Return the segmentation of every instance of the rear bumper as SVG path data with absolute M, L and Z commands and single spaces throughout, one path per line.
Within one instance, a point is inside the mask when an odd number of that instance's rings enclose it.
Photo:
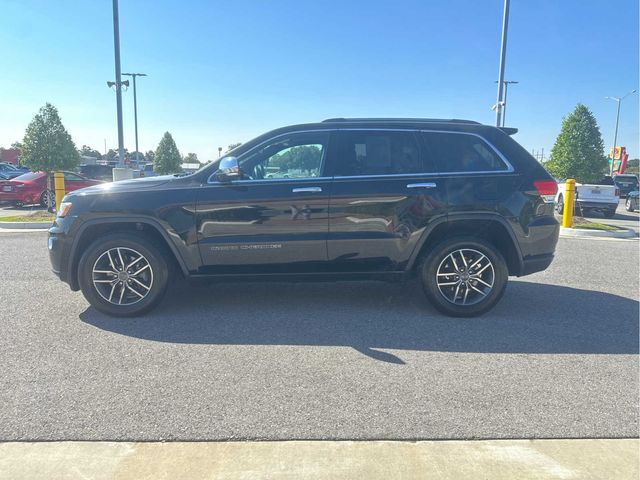
M 521 254 L 521 260 L 519 272 L 514 272 L 518 276 L 523 276 L 544 270 L 551 264 L 559 237 L 560 229 L 560 225 L 554 216 L 543 216 L 537 218 L 529 224 L 528 232 L 525 236 L 518 238 L 519 242 Z
M 17 202 L 28 203 L 35 202 L 37 198 L 39 202 L 38 196 L 34 192 L 28 191 L 13 191 L 11 192 L 0 192 L 0 202 L 6 202 L 13 203 Z
M 555 254 L 545 254 L 543 255 L 538 255 L 530 257 L 523 260 L 523 264 L 522 271 L 520 276 L 525 276 L 537 272 L 542 271 L 549 267 L 553 260 Z
M 577 204 L 582 208 L 597 210 L 614 210 L 618 207 L 618 203 L 609 202 L 605 203 L 606 202 L 601 202 L 585 201 L 577 200 Z

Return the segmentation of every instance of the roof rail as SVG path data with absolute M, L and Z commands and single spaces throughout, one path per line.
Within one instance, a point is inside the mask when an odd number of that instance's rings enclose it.
M 425 118 L 332 118 L 321 121 L 323 123 L 357 122 L 382 122 L 411 123 L 415 122 L 436 123 L 450 123 L 473 124 L 480 124 L 479 122 L 461 119 L 447 119 Z

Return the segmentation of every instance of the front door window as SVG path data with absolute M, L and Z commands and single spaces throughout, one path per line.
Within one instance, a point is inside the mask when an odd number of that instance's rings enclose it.
M 301 179 L 321 177 L 327 142 L 327 132 L 312 132 L 308 133 L 293 134 L 289 136 L 280 137 L 272 142 L 249 153 L 239 160 L 243 180 Z

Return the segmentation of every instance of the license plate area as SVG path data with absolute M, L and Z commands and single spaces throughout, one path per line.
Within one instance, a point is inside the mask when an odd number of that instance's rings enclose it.
M 10 186 L 3 186 L 3 191 L 8 192 L 12 191 L 12 187 Z
M 601 194 L 601 190 L 597 189 L 592 189 L 591 192 L 593 194 Z

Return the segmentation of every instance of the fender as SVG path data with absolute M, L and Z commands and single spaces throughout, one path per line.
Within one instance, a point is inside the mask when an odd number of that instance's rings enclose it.
M 77 275 L 73 275 L 74 266 L 77 265 L 78 246 L 85 231 L 90 227 L 96 225 L 103 225 L 107 223 L 138 223 L 146 225 L 152 228 L 160 234 L 173 254 L 185 277 L 190 275 L 189 267 L 182 253 L 178 248 L 167 232 L 162 226 L 158 220 L 149 217 L 127 216 L 115 216 L 111 217 L 102 217 L 98 219 L 94 219 L 83 222 L 75 233 L 67 264 L 67 277 L 72 288 L 78 287 L 77 282 Z
M 512 243 L 518 253 L 519 271 L 523 271 L 524 265 L 522 252 L 513 229 L 504 217 L 496 213 L 451 213 L 446 216 L 441 217 L 435 220 L 427 226 L 410 257 L 407 267 L 408 271 L 412 269 L 422 248 L 435 228 L 442 224 L 451 223 L 468 220 L 481 220 L 494 221 L 500 223 L 508 233 Z

